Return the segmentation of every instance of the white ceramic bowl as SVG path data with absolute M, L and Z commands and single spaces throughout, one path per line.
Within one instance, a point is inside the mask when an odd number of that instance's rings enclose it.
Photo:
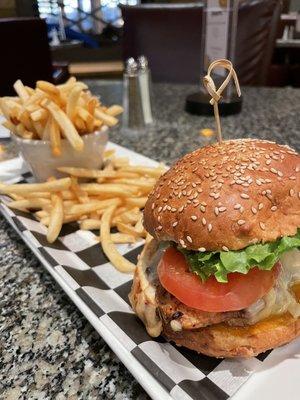
M 103 153 L 108 140 L 108 128 L 104 126 L 101 130 L 81 136 L 84 142 L 84 146 L 83 150 L 79 152 L 73 149 L 69 142 L 65 139 L 62 140 L 62 154 L 58 157 L 53 156 L 50 146 L 49 141 L 23 139 L 13 134 L 11 134 L 12 139 L 15 143 L 18 150 L 23 158 L 27 163 L 37 181 L 45 181 L 48 177 L 53 176 L 58 178 L 64 176 L 63 174 L 57 171 L 57 168 L 63 166 L 87 168 L 97 169 L 97 168 L 101 167 L 103 159 Z

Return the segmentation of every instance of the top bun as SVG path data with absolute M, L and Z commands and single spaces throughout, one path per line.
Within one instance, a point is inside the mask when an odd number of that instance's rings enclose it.
M 300 224 L 300 155 L 291 148 L 268 141 L 247 139 L 240 139 L 221 142 L 198 149 L 180 159 L 160 178 L 149 197 L 144 209 L 144 224 L 147 231 L 159 241 L 171 240 L 188 249 L 201 251 L 224 250 L 237 250 L 258 242 L 275 241 L 278 237 L 295 235 Z

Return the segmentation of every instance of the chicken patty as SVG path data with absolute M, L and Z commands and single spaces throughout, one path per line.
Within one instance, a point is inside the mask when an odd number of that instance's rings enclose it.
M 217 324 L 225 321 L 228 325 L 235 326 L 243 326 L 248 325 L 249 321 L 244 310 L 223 312 L 208 312 L 189 307 L 182 303 L 175 297 L 164 289 L 158 281 L 156 284 L 156 299 L 159 313 L 165 324 L 169 324 L 173 320 L 178 321 L 184 330 L 190 330 L 197 329 L 211 325 Z

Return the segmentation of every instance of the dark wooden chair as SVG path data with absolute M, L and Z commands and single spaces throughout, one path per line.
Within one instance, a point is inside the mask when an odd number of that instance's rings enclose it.
M 131 56 L 136 57 L 143 54 L 148 58 L 154 81 L 186 83 L 199 83 L 200 76 L 202 68 L 201 63 L 201 44 L 203 5 L 199 4 L 148 4 L 137 6 L 121 6 L 124 23 L 123 54 L 124 60 Z M 281 7 L 281 2 L 277 0 L 242 0 L 239 5 L 235 65 L 241 84 L 246 85 L 262 85 L 266 83 L 269 65 L 271 61 Z
M 38 18 L 11 18 L 7 19 L 0 19 L 0 47 L 2 51 L 1 64 L 0 95 L 9 95 L 14 93 L 12 85 L 17 79 L 21 79 L 23 83 L 29 86 L 35 86 L 36 80 L 46 80 L 51 82 L 58 83 L 64 80 L 68 77 L 68 69 L 65 63 L 58 65 L 52 65 L 51 54 L 48 42 L 46 21 Z

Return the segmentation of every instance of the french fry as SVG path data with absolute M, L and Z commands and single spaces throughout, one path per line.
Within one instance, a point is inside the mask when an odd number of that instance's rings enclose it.
M 113 171 L 109 171 L 90 169 L 83 168 L 65 167 L 58 167 L 57 170 L 64 173 L 77 177 L 86 178 L 95 178 L 93 179 L 102 178 L 112 178 L 117 176 L 117 172 Z
M 30 116 L 28 111 L 25 109 L 23 109 L 19 114 L 18 119 L 19 117 L 20 122 L 23 124 L 26 129 L 27 130 L 33 132 L 35 130 L 31 120 L 30 121 Z
M 23 138 L 26 139 L 32 139 L 33 135 L 32 132 L 27 131 L 24 126 L 20 123 L 19 123 L 16 128 L 17 134 Z
M 134 209 L 125 211 L 125 212 L 119 215 L 118 220 L 125 223 L 134 224 L 140 219 L 140 212 L 138 208 L 136 208 Z
M 43 135 L 43 125 L 39 122 L 41 121 L 32 121 L 32 124 L 39 138 L 42 139 Z
M 49 124 L 49 130 L 50 142 L 52 153 L 53 155 L 57 157 L 60 156 L 62 151 L 61 146 L 61 138 L 58 124 L 56 122 L 52 116 L 51 116 Z
M 61 230 L 61 229 L 63 222 L 63 218 L 64 214 L 63 209 L 63 203 L 61 198 L 59 195 L 53 194 L 51 197 L 52 205 L 52 209 L 50 215 L 50 219 L 48 227 L 47 236 L 47 240 L 49 243 L 53 243 L 57 238 Z
M 145 205 L 147 200 L 147 197 L 129 197 L 125 199 L 125 203 L 129 206 L 135 206 L 140 208 L 144 208 Z
M 103 215 L 101 220 L 100 235 L 101 243 L 103 251 L 108 258 L 119 271 L 124 272 L 134 272 L 136 266 L 121 255 L 117 250 L 112 240 L 111 241 L 110 226 L 111 220 L 116 207 L 115 205 L 107 208 Z
M 154 167 L 137 166 L 131 166 L 127 165 L 129 166 L 123 166 L 122 169 L 124 171 L 130 172 L 134 172 L 144 175 L 157 178 L 161 176 L 166 170 L 166 168 L 161 166 L 161 167 L 152 168 Z
M 73 192 L 80 203 L 86 203 L 89 201 L 89 197 L 87 193 L 81 189 L 79 185 L 78 186 L 77 178 L 73 177 L 71 177 L 72 184 L 71 185 L 71 191 Z
M 7 121 L 2 122 L 2 126 L 3 126 L 15 134 L 17 134 L 17 129 L 16 125 L 15 125 L 9 120 L 5 120 Z
M 40 219 L 45 217 L 49 217 L 49 213 L 44 210 L 38 210 L 40 211 L 36 211 L 35 214 L 39 219 L 40 217 Z
M 66 109 L 66 113 L 70 120 L 73 120 L 74 116 L 75 116 L 77 104 L 80 97 L 81 91 L 82 93 L 82 88 L 80 85 L 76 84 L 72 89 L 68 98 Z
M 116 116 L 120 114 L 124 111 L 123 107 L 122 107 L 119 105 L 114 105 L 112 106 L 108 108 L 107 107 L 106 113 L 112 116 Z
M 7 121 L 10 121 L 10 107 L 8 106 L 7 99 L 5 98 L 0 98 L 0 106 L 1 110 Z
M 70 214 L 84 214 L 106 208 L 111 205 L 115 205 L 116 206 L 121 204 L 121 200 L 116 198 L 114 199 L 90 202 L 85 204 L 77 204 L 71 207 L 69 211 Z
M 105 150 L 103 155 L 104 159 L 106 159 L 111 157 L 115 155 L 115 149 L 108 149 L 110 150 Z
M 25 86 L 25 88 L 27 92 L 29 95 L 30 96 L 34 94 L 35 93 L 34 89 L 28 86 Z
M 23 103 L 30 97 L 28 93 L 21 80 L 17 80 L 14 84 L 13 86 L 16 92 L 21 99 Z
M 108 184 L 84 183 L 86 184 L 81 184 L 80 187 L 89 194 L 94 195 L 105 195 L 111 197 L 119 196 L 122 197 L 132 197 L 133 194 L 137 192 L 136 188 L 123 185 L 113 184 Z
M 131 243 L 135 243 L 137 239 L 132 235 L 121 233 L 114 233 L 110 235 L 110 236 L 113 243 L 122 244 Z M 99 242 L 101 242 L 101 238 L 99 236 Z
M 29 107 L 29 110 L 27 111 L 30 111 L 30 107 L 34 105 L 36 105 L 36 107 L 33 111 L 38 109 L 38 107 L 37 103 L 42 100 L 45 96 L 44 92 L 42 92 L 38 91 L 40 92 L 35 92 L 25 101 L 24 105 L 26 109 Z
M 86 131 L 86 127 L 84 121 L 77 115 L 74 116 L 76 117 L 73 117 L 75 128 L 81 133 L 85 132 Z
M 42 192 L 47 191 L 52 192 L 64 190 L 68 189 L 71 185 L 71 178 L 63 178 L 59 179 L 50 182 L 38 183 L 31 183 L 33 184 L 28 183 L 14 184 L 10 185 L 8 184 L 0 183 L 0 193 L 5 194 L 12 193 L 19 194 L 31 192 L 42 191 Z
M 50 200 L 42 198 L 37 198 L 35 199 L 25 199 L 12 201 L 6 204 L 11 208 L 18 209 L 20 210 L 29 209 L 37 209 L 42 208 L 48 205 L 50 205 Z
M 87 110 L 93 117 L 94 115 L 97 104 L 97 100 L 94 98 L 90 98 L 87 103 Z
M 141 236 L 140 235 L 130 224 L 127 224 L 120 222 L 116 224 L 119 232 L 131 235 L 137 238 Z
M 48 101 L 43 105 L 50 111 L 50 112 L 62 131 L 67 139 L 68 139 L 70 143 L 75 150 L 79 151 L 83 149 L 83 141 L 70 120 L 67 116 L 55 103 Z
M 118 122 L 118 119 L 110 115 L 109 115 L 102 111 L 98 108 L 96 108 L 94 113 L 95 117 L 101 121 L 102 121 L 107 125 L 111 127 L 111 126 L 115 126 Z
M 38 121 L 46 119 L 48 116 L 48 112 L 44 109 L 38 109 L 30 114 L 31 119 L 34 121 Z
M 44 92 L 54 95 L 59 95 L 59 90 L 56 86 L 51 83 L 47 81 L 46 81 L 41 80 L 36 82 L 36 87 L 43 91 Z
M 82 107 L 78 107 L 77 110 L 77 112 L 80 118 L 85 122 L 86 126 L 88 132 L 92 132 L 93 131 L 94 123 L 93 124 L 94 120 L 93 116 L 92 116 L 87 110 Z
M 98 219 L 85 219 L 87 220 L 83 220 L 80 224 L 80 229 L 85 230 L 93 230 L 100 229 L 101 221 Z

